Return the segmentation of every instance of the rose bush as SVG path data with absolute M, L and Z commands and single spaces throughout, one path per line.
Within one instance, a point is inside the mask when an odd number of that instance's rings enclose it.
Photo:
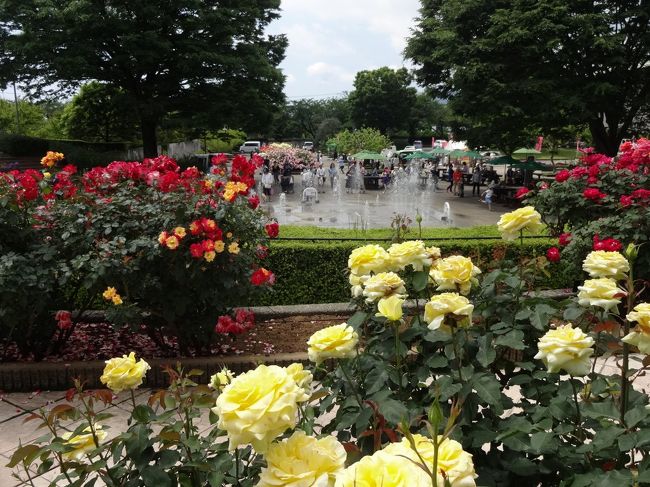
M 255 323 L 250 315 L 234 312 L 234 307 L 265 291 L 275 282 L 272 272 L 262 267 L 269 237 L 277 236 L 277 224 L 270 224 L 251 201 L 255 170 L 261 159 L 234 158 L 229 169 L 225 157 L 215 157 L 212 172 L 206 175 L 191 167 L 182 171 L 173 159 L 163 156 L 141 162 L 114 162 L 105 167 L 96 167 L 80 176 L 71 165 L 57 170 L 58 155 L 49 155 L 44 158 L 45 171 L 11 171 L 0 175 L 0 336 L 5 343 L 15 342 L 26 353 L 32 352 L 36 359 L 46 350 L 62 346 L 73 331 L 76 314 L 63 329 L 54 317 L 56 310 L 85 310 L 92 306 L 107 307 L 108 320 L 118 325 L 143 326 L 152 338 L 164 347 L 168 336 L 176 336 L 183 353 L 207 352 L 221 333 L 240 333 Z

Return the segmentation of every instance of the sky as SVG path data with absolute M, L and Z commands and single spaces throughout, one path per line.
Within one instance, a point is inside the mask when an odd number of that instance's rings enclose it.
M 386 66 L 397 68 L 410 65 L 405 63 L 402 53 L 420 6 L 420 0 L 282 0 L 281 17 L 269 26 L 268 33 L 286 33 L 289 41 L 285 59 L 281 65 L 286 78 L 285 93 L 289 100 L 303 98 L 326 98 L 340 95 L 353 89 L 354 76 L 358 71 Z
M 410 65 L 405 63 L 402 53 L 420 6 L 420 0 L 281 0 L 281 17 L 270 25 L 267 32 L 274 34 L 283 33 L 288 36 L 289 44 L 281 67 L 286 77 L 285 94 L 289 100 L 304 98 L 327 98 L 341 95 L 352 90 L 354 77 L 358 71 L 386 66 L 397 68 Z M 0 97 L 13 100 L 13 90 L 0 91 Z

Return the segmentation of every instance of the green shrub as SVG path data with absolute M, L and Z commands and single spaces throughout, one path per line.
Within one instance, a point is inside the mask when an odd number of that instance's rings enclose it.
M 15 156 L 41 156 L 47 152 L 49 145 L 46 139 L 15 134 L 0 134 L 0 152 Z
M 351 241 L 321 242 L 291 241 L 272 241 L 267 267 L 274 270 L 278 284 L 268 293 L 254 303 L 260 305 L 283 305 L 340 302 L 347 302 L 350 298 L 350 288 L 346 272 L 348 257 L 353 249 L 363 245 L 363 242 Z M 523 250 L 517 243 L 507 243 L 501 240 L 471 240 L 429 241 L 427 243 L 441 248 L 443 255 L 460 254 L 471 257 L 485 273 L 505 257 L 512 258 L 522 255 L 528 257 L 545 255 L 546 250 L 556 243 L 552 238 L 525 239 Z M 542 282 L 542 286 L 547 289 L 570 288 L 574 287 L 574 276 L 560 263 L 549 266 L 550 275 Z M 471 231 L 476 229 L 465 229 Z

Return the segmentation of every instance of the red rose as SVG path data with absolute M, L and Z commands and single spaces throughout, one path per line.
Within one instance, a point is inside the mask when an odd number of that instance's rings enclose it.
M 556 262 L 560 261 L 561 258 L 559 249 L 556 247 L 552 247 L 547 250 L 547 251 L 546 255 L 548 260 L 552 262 Z
M 203 258 L 204 248 L 202 243 L 194 243 L 190 245 L 190 254 L 191 254 L 193 258 L 199 259 Z
M 516 198 L 518 199 L 522 199 L 530 192 L 528 188 L 524 187 L 522 187 L 518 189 L 515 195 Z
M 212 157 L 211 161 L 212 165 L 217 165 L 226 164 L 229 157 L 225 154 L 221 153 L 214 156 Z
M 583 195 L 585 198 L 596 202 L 600 202 L 601 199 L 606 196 L 606 195 L 596 188 L 588 188 L 584 190 Z
M 273 222 L 266 225 L 265 224 L 265 229 L 269 238 L 277 238 L 279 234 L 279 225 L 277 222 Z
M 248 198 L 249 205 L 252 209 L 256 209 L 259 205 L 260 204 L 260 200 L 258 196 L 256 195 L 254 195 Z
M 270 271 L 264 268 L 259 268 L 252 274 L 250 280 L 252 284 L 256 286 L 260 286 L 267 283 L 272 284 L 275 282 L 275 275 Z
M 563 233 L 558 237 L 559 242 L 558 242 L 560 246 L 565 246 L 569 244 L 572 236 L 571 233 Z
M 237 323 L 232 317 L 227 315 L 223 315 L 218 318 L 217 324 L 215 328 L 215 332 L 221 334 L 231 333 L 232 334 L 240 334 L 247 330 L 246 328 Z
M 622 207 L 628 207 L 635 203 L 632 196 L 624 195 L 623 194 L 620 198 L 620 203 Z
M 620 251 L 623 247 L 620 241 L 616 239 L 610 238 L 603 241 L 604 246 L 606 251 L 615 252 Z
M 245 329 L 249 329 L 253 327 L 255 323 L 255 316 L 253 312 L 248 310 L 241 308 L 235 312 L 235 318 L 236 322 L 243 326 Z
M 568 180 L 571 175 L 570 171 L 566 169 L 564 169 L 560 171 L 555 175 L 555 180 L 558 182 L 564 182 Z

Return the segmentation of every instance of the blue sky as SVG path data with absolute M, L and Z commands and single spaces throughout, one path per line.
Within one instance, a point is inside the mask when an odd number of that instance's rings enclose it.
M 289 99 L 306 98 L 323 98 L 335 96 L 351 90 L 356 72 L 386 66 L 396 68 L 406 65 L 401 55 L 420 6 L 419 0 L 282 0 L 281 18 L 271 24 L 268 33 L 286 33 L 289 41 L 286 57 L 281 66 L 287 78 L 285 92 Z
M 357 71 L 385 66 L 396 68 L 406 65 L 401 55 L 420 6 L 419 0 L 282 0 L 281 18 L 273 22 L 268 29 L 268 33 L 285 33 L 290 41 L 286 56 L 281 66 L 287 78 L 285 92 L 289 100 L 301 98 L 324 98 L 336 96 L 352 90 L 354 77 Z M 0 91 L 0 98 L 13 99 L 13 90 Z

